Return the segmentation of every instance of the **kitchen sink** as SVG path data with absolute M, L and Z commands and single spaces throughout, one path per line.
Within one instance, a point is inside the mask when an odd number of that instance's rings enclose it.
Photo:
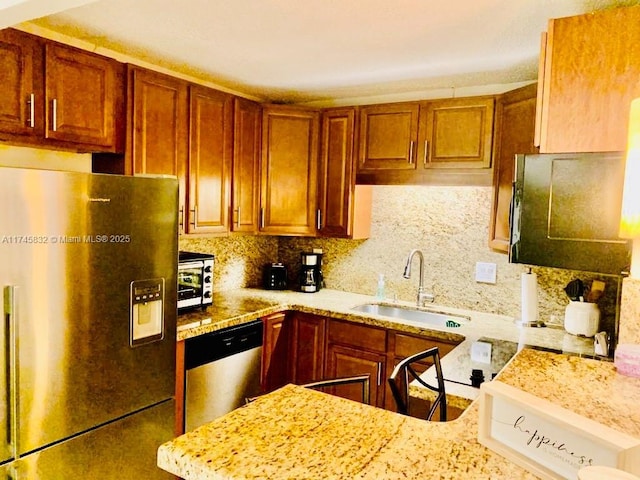
M 442 312 L 437 312 L 404 306 L 369 303 L 352 307 L 352 310 L 360 312 L 378 315 L 435 326 L 450 328 L 458 328 L 468 323 L 471 319 L 465 316 L 449 314 Z

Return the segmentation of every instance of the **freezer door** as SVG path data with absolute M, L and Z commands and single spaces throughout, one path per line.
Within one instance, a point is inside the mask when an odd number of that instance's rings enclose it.
M 176 478 L 157 467 L 157 449 L 163 443 L 173 439 L 174 415 L 175 403 L 170 400 L 157 406 L 152 407 L 38 452 L 29 455 L 0 468 L 0 479 L 21 480 L 53 480 L 70 479 L 105 480 L 168 480 Z
M 15 327 L 17 336 L 18 402 L 18 455 L 22 455 L 171 397 L 174 393 L 177 250 L 177 180 L 13 169 L 0 169 L 0 204 L 12 207 L 0 209 L 0 284 L 17 286 L 18 315 Z M 164 279 L 164 334 L 154 342 L 131 346 L 131 282 L 146 279 Z

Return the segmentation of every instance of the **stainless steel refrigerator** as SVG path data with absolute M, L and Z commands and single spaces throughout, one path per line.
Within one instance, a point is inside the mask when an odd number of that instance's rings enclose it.
M 173 478 L 156 467 L 156 447 L 173 437 L 174 415 L 178 184 L 175 178 L 130 177 L 8 168 L 0 168 L 0 285 L 3 295 L 4 312 L 0 333 L 0 479 L 58 480 L 63 479 L 156 479 Z

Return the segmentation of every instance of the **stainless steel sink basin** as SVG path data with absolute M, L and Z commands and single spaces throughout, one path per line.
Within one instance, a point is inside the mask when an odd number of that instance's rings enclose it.
M 457 328 L 469 322 L 471 320 L 467 317 L 439 312 L 435 312 L 397 305 L 375 304 L 362 304 L 352 308 L 352 310 L 364 313 L 379 315 L 409 321 L 436 326 L 450 328 Z

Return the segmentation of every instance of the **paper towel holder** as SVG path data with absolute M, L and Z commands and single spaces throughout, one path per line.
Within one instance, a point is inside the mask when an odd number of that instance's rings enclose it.
M 546 324 L 542 321 L 538 319 L 536 314 L 536 320 L 525 320 L 522 318 L 518 318 L 514 319 L 514 323 L 519 326 L 526 327 L 532 327 L 537 328 L 546 327 Z M 524 275 L 531 275 L 532 271 L 531 267 L 527 267 L 527 271 Z M 524 317 L 524 313 L 521 315 Z M 537 297 L 536 300 L 537 303 Z

